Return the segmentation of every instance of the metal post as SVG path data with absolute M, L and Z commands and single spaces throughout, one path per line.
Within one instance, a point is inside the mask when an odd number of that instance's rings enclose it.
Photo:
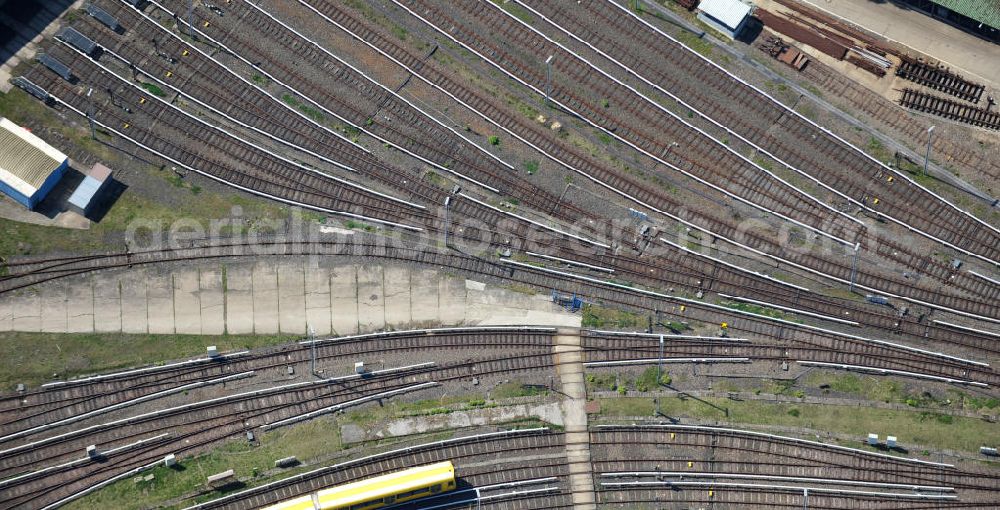
M 445 210 L 444 238 L 445 247 L 448 247 L 448 239 L 449 235 L 450 219 L 449 215 L 451 195 L 446 196 L 444 204 Z
M 551 62 L 555 55 L 551 55 L 545 60 L 546 68 L 546 90 L 544 102 L 547 107 L 551 94 Z
M 850 292 L 854 292 L 856 277 L 858 259 L 859 255 L 860 243 L 856 243 L 852 265 L 851 277 L 850 282 Z
M 315 377 L 316 373 L 316 337 L 314 328 L 310 325 L 308 325 L 308 334 L 311 340 L 311 372 Z
M 87 116 L 90 128 L 92 139 L 96 141 L 96 136 L 93 117 L 94 115 L 94 109 L 93 102 L 91 96 L 93 88 L 88 89 L 87 97 L 89 106 Z
M 189 35 L 192 39 L 196 39 L 194 26 L 192 20 L 194 5 L 194 0 L 189 0 L 188 6 L 187 17 L 187 22 L 189 29 Z
M 803 507 L 804 510 L 808 510 L 808 488 L 803 488 L 803 494 L 804 498 Z
M 659 353 L 657 367 L 657 378 L 656 385 L 658 392 L 661 384 L 662 378 L 662 367 L 664 344 L 664 336 L 661 334 L 659 337 Z M 659 398 L 659 395 L 657 395 L 656 402 L 656 415 L 660 416 L 662 415 Z
M 928 137 L 927 146 L 925 156 L 925 161 L 923 171 L 923 175 L 927 175 L 927 171 L 930 151 L 931 149 L 932 134 L 936 126 L 930 126 L 927 131 Z

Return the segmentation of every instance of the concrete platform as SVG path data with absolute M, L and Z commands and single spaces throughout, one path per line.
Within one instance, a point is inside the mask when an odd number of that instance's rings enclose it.
M 891 2 L 874 2 L 867 0 L 802 0 L 803 3 L 821 10 L 941 61 L 968 77 L 980 79 L 996 91 L 1000 88 L 1000 46 L 976 37 L 918 11 L 898 7 Z
M 48 283 L 0 297 L 0 331 L 103 332 L 146 334 L 283 334 L 306 335 L 310 325 L 318 335 L 339 335 L 442 325 L 544 325 L 580 327 L 580 317 L 552 304 L 548 295 L 532 295 L 445 274 L 433 270 L 402 265 L 366 265 L 310 264 L 306 258 L 288 257 L 276 263 L 274 259 L 225 265 L 209 264 L 173 268 L 143 267 L 103 272 Z

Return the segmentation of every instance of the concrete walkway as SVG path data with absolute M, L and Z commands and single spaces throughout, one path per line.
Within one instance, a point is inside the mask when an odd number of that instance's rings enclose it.
M 946 63 L 963 74 L 974 76 L 987 82 L 995 90 L 1000 88 L 1000 46 L 971 35 L 919 11 L 901 8 L 890 2 L 873 2 L 869 0 L 803 0 L 804 3 L 850 22 L 882 36 Z
M 569 465 L 570 481 L 575 509 L 596 509 L 596 502 L 589 444 L 589 433 L 586 410 L 586 388 L 582 358 L 580 328 L 560 328 L 554 338 L 553 352 L 562 389 L 566 397 L 563 401 L 563 418 L 566 436 L 566 454 Z
M 225 265 L 209 264 L 172 268 L 145 267 L 97 273 L 43 284 L 24 291 L 0 295 L 0 331 L 220 335 L 225 334 L 305 334 L 309 325 L 320 335 L 350 334 L 433 325 L 499 325 L 514 324 L 579 326 L 581 317 L 552 304 L 550 296 L 525 294 L 426 269 L 387 265 L 340 265 L 322 261 L 314 266 L 301 256 Z

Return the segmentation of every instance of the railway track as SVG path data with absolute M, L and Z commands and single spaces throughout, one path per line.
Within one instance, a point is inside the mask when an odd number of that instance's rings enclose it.
M 994 377 L 993 370 L 986 368 L 970 368 L 968 363 L 944 360 L 914 352 L 881 353 L 869 346 L 828 343 L 812 340 L 790 341 L 786 343 L 777 343 L 754 341 L 747 343 L 731 343 L 703 340 L 671 340 L 670 345 L 664 345 L 664 357 L 691 358 L 747 358 L 752 362 L 772 363 L 774 367 L 783 363 L 816 362 L 843 365 L 878 365 L 881 357 L 904 370 L 922 374 L 942 376 L 946 374 L 965 373 L 972 379 L 985 381 Z M 585 360 L 590 363 L 641 359 L 654 360 L 659 357 L 660 348 L 656 340 L 647 336 L 606 335 L 590 333 L 584 337 Z
M 676 217 L 664 210 L 677 210 L 665 205 L 677 201 L 668 194 L 662 193 L 594 164 L 590 164 L 586 156 L 565 151 L 551 139 L 552 135 L 513 116 L 505 115 L 489 100 L 468 89 L 458 89 L 461 93 L 472 97 L 467 100 L 458 96 L 456 98 L 499 126 L 516 125 L 509 133 L 541 151 L 552 159 L 639 204 L 677 220 L 694 228 L 704 228 L 704 217 L 694 214 L 682 213 L 697 224 L 688 223 L 686 219 Z M 750 232 L 740 232 L 738 236 L 728 220 L 710 219 L 708 231 L 713 235 L 728 240 L 740 238 L 741 244 L 766 253 L 781 253 L 780 257 L 800 264 L 804 267 L 822 268 L 817 272 L 827 275 L 835 274 L 844 279 L 849 278 L 850 265 L 834 261 L 808 253 L 792 253 L 776 245 L 773 239 Z M 360 40 L 369 41 L 371 46 L 402 64 L 419 57 L 410 53 L 387 36 L 352 15 L 348 10 L 321 2 L 312 2 L 322 8 L 319 12 Z M 895 295 L 917 295 L 929 298 L 938 291 L 914 290 L 911 282 L 888 274 L 871 275 L 864 286 L 871 284 Z M 427 63 L 420 68 L 416 75 L 425 75 L 429 83 L 440 83 L 443 90 L 456 87 L 453 81 L 442 75 L 437 75 L 431 64 Z M 983 289 L 984 282 L 968 281 L 970 287 Z M 955 298 L 948 297 L 941 300 L 956 303 Z M 978 307 L 982 305 L 969 302 L 967 306 Z M 683 204 L 678 203 L 675 207 L 684 211 Z M 934 268 L 937 264 L 923 265 Z M 891 254 L 894 250 L 882 250 Z M 935 268 L 938 272 L 944 268 Z
M 888 500 L 880 508 L 985 508 L 985 502 L 996 502 L 1000 488 L 1000 478 L 985 471 L 969 471 L 951 466 L 851 448 L 762 433 L 713 427 L 676 425 L 645 425 L 621 426 L 597 426 L 591 432 L 592 456 L 596 473 L 649 473 L 650 479 L 675 483 L 710 475 L 704 486 L 689 489 L 707 491 L 716 482 L 726 491 L 723 481 L 783 485 L 785 489 L 742 487 L 756 493 L 795 493 L 788 486 L 797 486 L 800 506 L 803 487 L 832 489 L 831 482 L 842 489 L 903 494 L 952 494 L 955 500 L 923 501 L 924 507 L 892 506 L 900 503 L 900 498 L 867 496 L 860 494 L 839 496 Z M 778 480 L 753 482 L 739 478 L 748 476 L 772 477 Z M 838 503 L 831 502 L 832 508 L 855 508 L 852 504 L 842 501 Z M 622 476 L 599 476 L 604 481 L 635 478 Z M 626 490 L 650 490 L 641 486 L 622 486 Z M 680 482 L 674 489 L 688 490 Z M 677 479 L 672 473 L 683 475 Z M 916 491 L 908 487 L 920 486 Z
M 885 123 L 893 129 L 909 138 L 911 145 L 926 144 L 926 131 L 929 126 L 928 122 L 922 122 L 894 103 L 843 76 L 824 64 L 817 62 L 813 62 L 800 72 L 823 89 L 824 94 L 832 94 L 845 100 L 852 106 Z M 985 157 L 979 152 L 960 147 L 946 137 L 934 137 L 932 141 L 933 152 L 968 169 L 978 172 L 995 179 L 1000 178 L 1000 164 L 991 158 Z
M 859 326 L 873 327 L 899 337 L 919 342 L 932 341 L 983 351 L 995 355 L 1000 351 L 995 344 L 995 338 L 988 334 L 975 334 L 932 322 L 926 313 L 905 313 L 883 306 L 857 303 L 849 300 L 829 298 L 813 294 L 803 288 L 765 279 L 754 273 L 744 271 L 713 258 L 689 253 L 678 246 L 652 250 L 641 258 L 617 255 L 611 265 L 619 275 L 660 288 L 688 288 L 693 294 L 698 291 L 740 296 L 752 296 L 774 305 L 809 313 L 834 321 L 849 319 Z M 96 269 L 121 258 L 121 254 L 108 254 L 104 261 L 90 256 L 79 257 L 79 264 L 64 257 L 8 262 L 6 277 L 0 277 L 0 285 L 6 284 L 6 289 L 13 289 L 53 277 L 72 274 L 89 268 Z M 144 259 L 150 262 L 171 259 L 175 255 L 163 252 L 125 255 L 126 262 L 141 263 Z M 218 251 L 220 256 L 240 251 L 235 247 L 223 246 L 204 247 L 205 251 Z M 602 257 L 582 258 L 597 265 L 606 263 Z
M 61 422 L 77 416 L 129 402 L 190 384 L 241 373 L 276 374 L 293 366 L 299 373 L 307 369 L 313 357 L 311 346 L 299 345 L 266 349 L 261 352 L 243 353 L 217 358 L 202 358 L 166 366 L 47 384 L 35 390 L 0 398 L 0 445 L 10 441 L 10 435 L 23 434 L 27 431 Z M 459 353 L 477 349 L 513 348 L 519 350 L 544 352 L 550 345 L 551 331 L 544 328 L 489 328 L 483 329 L 402 332 L 384 335 L 364 335 L 339 339 L 334 342 L 318 342 L 315 351 L 315 362 L 328 365 L 347 358 L 363 359 L 412 351 L 447 350 Z M 489 332 L 489 338 L 482 338 L 484 330 Z
M 422 12 L 433 17 L 432 27 L 446 31 L 477 54 L 492 56 L 489 60 L 536 91 L 551 88 L 550 99 L 602 128 L 605 132 L 659 162 L 729 197 L 835 239 L 854 243 L 863 226 L 779 179 L 769 172 L 728 148 L 723 142 L 709 137 L 656 103 L 649 102 L 620 82 L 582 64 L 573 56 L 515 23 L 509 23 L 502 10 L 482 7 L 476 2 L 458 2 L 448 11 L 428 2 L 415 1 L 396 4 L 406 7 L 411 13 Z M 541 53 L 556 55 L 552 62 L 553 80 L 548 84 L 544 67 L 528 62 L 529 55 L 537 59 Z M 580 88 L 585 88 L 586 94 L 575 92 Z M 610 106 L 602 108 L 600 100 Z M 497 42 L 496 35 L 505 36 Z
M 980 108 L 914 89 L 905 88 L 899 100 L 901 105 L 908 108 L 984 128 L 1000 130 L 1000 112 Z
M 978 282 L 981 284 L 983 282 Z
M 308 171 L 276 156 L 254 147 L 221 130 L 199 122 L 161 101 L 151 100 L 133 89 L 122 87 L 117 90 L 113 99 L 132 106 L 130 114 L 111 103 L 95 111 L 94 120 L 127 133 L 131 139 L 177 163 L 244 190 L 252 191 L 323 211 L 401 227 L 421 215 L 422 206 L 408 203 Z M 81 113 L 89 110 L 86 97 L 77 93 L 81 91 L 43 69 L 36 68 L 26 74 L 29 79 Z M 49 52 L 75 63 L 74 71 L 85 81 L 95 85 L 112 84 L 92 65 L 69 50 L 56 46 Z M 198 140 L 197 148 L 190 145 L 192 140 Z
M 530 429 L 522 432 L 517 430 L 427 444 L 419 444 L 311 471 L 287 480 L 281 480 L 261 489 L 253 489 L 189 507 L 185 510 L 203 510 L 219 508 L 230 510 L 254 509 L 293 496 L 399 469 L 445 460 L 453 460 L 460 486 L 508 483 L 522 477 L 525 472 L 532 478 L 559 477 L 561 490 L 555 501 L 541 501 L 565 507 L 568 490 L 566 479 L 569 469 L 565 456 L 565 442 L 562 434 L 550 432 L 545 429 Z
M 985 282 L 979 281 L 976 282 L 980 285 L 981 285 Z
M 888 183 L 886 176 L 895 172 L 797 114 L 792 114 L 784 107 L 679 43 L 658 32 L 622 7 L 609 1 L 586 3 L 575 9 L 562 8 L 556 18 L 582 37 L 593 36 L 592 42 L 652 81 L 667 85 L 698 111 L 711 112 L 713 118 L 794 167 L 803 171 L 873 212 L 895 221 L 903 221 L 918 231 L 994 263 L 1000 259 L 1000 232 L 952 205 L 898 173 L 894 176 L 904 178 L 903 182 Z M 616 28 L 616 34 L 629 34 L 630 44 L 616 44 L 593 33 L 594 22 Z M 549 14 L 562 5 L 557 2 L 521 2 Z M 491 22 L 505 33 L 513 33 L 514 18 L 505 16 L 506 21 Z M 530 32 L 523 28 L 506 41 L 527 44 Z M 469 13 L 463 20 L 486 18 L 482 15 Z M 909 204 L 934 204 L 916 209 Z M 879 204 L 873 204 L 872 198 L 879 198 Z M 714 92 L 708 95 L 706 86 Z
M 742 331 L 781 341 L 795 341 L 848 353 L 867 353 L 871 355 L 888 348 L 884 357 L 869 360 L 883 368 L 911 371 L 922 367 L 904 364 L 905 355 L 890 354 L 895 349 L 903 348 L 887 342 L 860 337 L 750 314 L 721 306 L 674 297 L 527 265 L 512 266 L 508 263 L 494 263 L 473 257 L 431 252 L 421 249 L 403 248 L 375 242 L 369 245 L 362 243 L 346 246 L 335 243 L 292 246 L 296 252 L 289 251 L 286 245 L 274 243 L 274 254 L 313 253 L 324 255 L 349 255 L 380 258 L 448 267 L 480 276 L 493 277 L 579 294 L 593 301 L 634 309 L 657 311 L 667 320 L 698 321 L 709 324 L 728 322 L 732 332 Z M 117 257 L 104 261 L 104 268 L 172 260 L 198 260 L 202 255 L 202 249 L 193 248 L 185 251 L 141 253 Z M 944 366 L 961 358 L 950 358 L 924 353 L 930 356 L 924 366 L 933 373 L 950 373 L 953 379 L 966 380 L 970 375 L 981 374 L 989 385 L 994 376 L 984 369 L 963 361 L 951 367 Z M 971 334 L 964 331 L 954 330 L 951 334 Z M 259 246 L 257 253 L 266 254 Z M 983 338 L 988 340 L 990 336 L 984 333 Z M 947 326 L 936 325 L 944 330 Z
M 952 332 L 952 336 L 955 336 L 954 333 L 955 332 Z M 638 273 L 638 272 L 635 274 L 640 274 L 642 273 Z M 981 284 L 984 282 L 980 282 Z M 674 282 L 669 282 L 672 283 Z
M 474 183 L 480 183 L 502 195 L 514 196 L 522 203 L 539 211 L 548 211 L 559 202 L 557 197 L 526 182 L 514 168 L 459 135 L 451 128 L 431 117 L 390 89 L 373 80 L 334 55 L 320 48 L 299 44 L 302 39 L 289 28 L 248 4 L 228 5 L 229 11 L 243 23 L 253 23 L 256 29 L 268 35 L 269 46 L 261 47 L 261 38 L 249 38 L 249 32 L 231 29 L 225 18 L 204 31 L 221 44 L 242 50 L 240 57 L 256 63 L 256 68 L 287 85 L 303 97 L 336 116 L 358 132 L 371 134 L 378 140 L 404 150 L 446 172 L 450 172 Z M 200 84 L 191 93 L 213 104 L 222 105 L 231 112 L 241 106 L 230 97 L 215 91 L 233 87 L 228 70 L 206 55 L 199 66 L 187 66 L 183 72 L 201 78 L 190 82 Z M 93 26 L 87 33 L 129 55 L 131 60 L 137 57 L 135 39 L 124 42 L 122 38 L 99 26 Z M 327 79 L 323 84 L 315 81 L 312 74 L 304 74 L 273 58 L 274 51 L 279 48 L 293 56 L 303 65 L 332 71 L 322 77 Z M 144 14 L 113 3 L 127 20 L 136 22 L 137 31 L 148 29 L 173 34 L 161 26 L 138 18 Z M 292 140 L 295 144 L 320 153 L 328 149 L 324 137 L 306 133 Z M 187 44 L 174 36 L 160 46 L 165 53 L 178 56 Z M 572 203 L 561 203 L 564 217 L 586 218 L 590 216 Z M 252 87 L 247 93 L 254 104 L 273 103 L 274 99 Z M 269 113 L 250 112 L 251 119 L 266 120 Z M 153 59 L 147 63 L 155 68 L 167 68 L 164 62 Z M 282 119 L 274 119 L 279 129 L 268 131 L 280 133 Z
M 496 246 L 508 246 L 512 238 L 520 240 L 521 245 L 540 231 L 548 230 L 556 235 L 546 234 L 555 249 L 563 249 L 573 253 L 581 240 L 587 245 L 609 247 L 571 234 L 554 229 L 542 223 L 509 213 L 463 193 L 461 199 L 453 200 L 449 208 L 455 217 L 480 221 L 467 226 L 459 232 L 452 232 L 451 236 L 474 242 L 488 242 Z M 363 167 L 372 171 L 372 176 L 387 184 L 435 197 L 427 203 L 445 202 L 436 198 L 452 196 L 444 190 L 414 176 L 412 180 L 399 178 L 407 172 L 388 168 L 369 159 Z M 440 231 L 436 224 L 443 221 L 424 209 L 413 212 L 403 212 L 399 204 L 393 203 L 392 207 L 410 224 L 388 222 L 382 219 L 346 213 L 347 215 L 416 231 L 426 228 L 432 231 Z M 43 75 L 39 80 L 49 79 L 53 81 L 43 83 L 51 87 L 65 86 L 57 79 Z M 76 60 L 77 64 L 84 68 L 89 65 L 87 60 Z M 310 203 L 292 202 L 307 207 L 314 207 Z M 346 214 L 321 208 L 322 211 L 337 214 Z M 381 194 L 376 198 L 385 198 Z M 424 206 L 414 205 L 418 209 Z M 418 227 L 412 224 L 424 225 Z
M 974 104 L 979 102 L 985 87 L 980 84 L 969 81 L 939 64 L 934 65 L 905 56 L 901 56 L 902 63 L 896 68 L 896 75 L 905 79 L 968 101 Z
M 167 433 L 170 437 L 147 448 L 137 448 L 114 456 L 113 464 L 92 463 L 44 472 L 38 476 L 28 475 L 4 489 L 0 506 L 23 505 L 38 506 L 99 480 L 155 461 L 168 453 L 190 455 L 218 442 L 264 425 L 278 423 L 335 405 L 341 405 L 361 396 L 403 392 L 410 388 L 423 389 L 427 382 L 441 383 L 478 377 L 492 377 L 514 373 L 529 373 L 552 369 L 551 347 L 547 345 L 519 354 L 478 357 L 462 362 L 443 363 L 438 366 L 417 366 L 391 378 L 381 377 L 378 370 L 367 378 L 354 376 L 290 384 L 229 395 L 76 429 L 68 432 L 6 447 L 0 454 L 0 476 L 6 478 L 47 465 L 57 465 L 71 461 L 82 452 L 81 444 L 109 445 L 126 443 Z M 509 346 L 494 346 L 508 353 Z M 54 478 L 65 482 L 53 485 Z

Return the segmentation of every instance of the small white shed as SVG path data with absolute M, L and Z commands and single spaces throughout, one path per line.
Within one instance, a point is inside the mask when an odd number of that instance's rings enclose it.
M 737 37 L 749 18 L 752 10 L 752 5 L 739 0 L 702 0 L 698 6 L 699 12 L 697 17 L 716 30 L 733 39 Z

